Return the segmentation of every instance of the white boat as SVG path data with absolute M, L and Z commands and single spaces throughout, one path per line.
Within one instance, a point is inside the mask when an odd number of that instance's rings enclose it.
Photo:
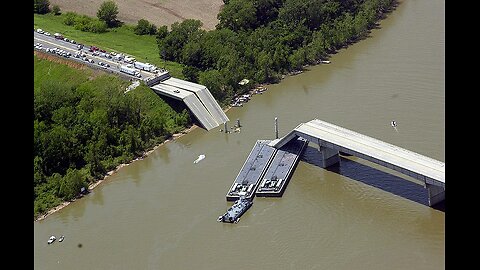
M 325 64 L 329 64 L 332 62 L 328 60 L 322 60 L 321 63 Z
M 63 234 L 59 239 L 58 241 L 61 242 L 63 241 L 65 237 L 64 236 Z
M 52 244 L 56 239 L 56 237 L 52 235 L 53 236 L 50 236 L 49 240 L 47 242 L 48 244 Z
M 205 158 L 205 155 L 202 154 L 198 156 L 198 158 L 194 161 L 194 165 L 195 164 L 199 162 Z

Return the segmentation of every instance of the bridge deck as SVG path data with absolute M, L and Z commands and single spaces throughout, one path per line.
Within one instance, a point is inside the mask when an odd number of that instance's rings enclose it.
M 181 89 L 195 93 L 199 99 L 204 105 L 217 123 L 221 124 L 230 120 L 228 118 L 209 91 L 205 86 L 191 82 L 171 77 L 171 78 L 165 80 L 161 82 L 161 84 L 173 86 Z
M 202 103 L 194 93 L 172 86 L 166 85 L 160 83 L 151 87 L 156 93 L 163 95 L 179 100 L 183 100 L 187 106 L 194 115 L 204 127 L 208 130 L 210 130 L 220 125 L 220 123 L 217 123 Z
M 283 138 L 273 141 L 270 145 L 278 148 L 296 136 L 302 137 L 319 145 L 334 149 L 367 159 L 374 162 L 413 176 L 425 180 L 426 183 L 440 185 L 445 187 L 445 163 L 379 140 L 370 137 L 323 121 L 316 119 L 301 124 Z

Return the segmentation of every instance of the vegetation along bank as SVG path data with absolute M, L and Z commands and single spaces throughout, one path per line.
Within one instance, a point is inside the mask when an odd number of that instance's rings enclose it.
M 222 105 L 228 105 L 234 97 L 246 92 L 255 85 L 278 82 L 284 74 L 302 70 L 304 66 L 319 63 L 337 50 L 365 37 L 381 18 L 396 5 L 396 0 L 360 0 L 356 1 L 322 0 L 224 0 L 225 4 L 218 15 L 219 23 L 215 30 L 208 31 L 201 29 L 202 23 L 198 20 L 188 19 L 171 25 L 170 30 L 165 26 L 157 27 L 140 20 L 137 26 L 129 26 L 113 20 L 97 33 L 94 27 L 85 27 L 95 19 L 73 13 L 34 15 L 35 25 L 48 31 L 59 32 L 80 42 L 134 55 L 138 59 L 169 69 L 172 75 L 205 85 Z M 107 75 L 92 76 L 93 71 L 76 69 L 34 57 L 35 71 L 34 110 L 34 217 L 64 201 L 73 200 L 80 188 L 101 177 L 121 163 L 127 163 L 149 148 L 190 125 L 191 121 L 187 111 L 177 112 L 143 84 L 134 91 L 123 93 L 127 83 L 113 76 Z M 246 78 L 250 82 L 244 86 L 238 83 Z

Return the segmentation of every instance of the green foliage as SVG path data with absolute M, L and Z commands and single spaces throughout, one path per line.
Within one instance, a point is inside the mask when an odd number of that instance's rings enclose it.
M 171 30 L 166 37 L 162 39 L 158 39 L 160 51 L 165 51 L 165 56 L 167 60 L 179 59 L 181 55 L 181 52 L 185 44 L 187 44 L 190 39 L 197 40 L 205 31 L 199 29 L 202 25 L 201 21 L 191 19 L 187 19 L 180 23 L 176 22 L 171 25 Z
M 59 15 L 62 13 L 60 13 L 61 11 L 59 5 L 53 5 L 52 9 L 52 13 L 55 15 Z
M 215 30 L 207 32 L 200 30 L 196 27 L 189 27 L 178 23 L 172 26 L 172 31 L 156 35 L 160 54 L 171 60 L 179 62 L 187 66 L 182 75 L 191 80 L 195 80 L 198 69 L 198 81 L 207 86 L 212 93 L 221 103 L 225 103 L 232 97 L 248 89 L 237 84 L 243 78 L 249 79 L 252 84 L 278 81 L 283 73 L 301 69 L 306 65 L 315 63 L 328 57 L 328 55 L 366 35 L 380 15 L 391 7 L 393 0 L 224 0 L 225 5 L 217 16 L 220 22 Z
M 184 76 L 186 80 L 197 83 L 198 81 L 199 73 L 199 69 L 191 66 L 186 66 L 182 71 Z
M 117 25 L 118 25 L 117 17 L 118 13 L 118 7 L 114 1 L 112 0 L 107 0 L 102 3 L 97 12 L 97 16 L 99 20 L 104 21 L 108 26 L 109 27 L 113 27 Z
M 229 5 L 225 5 L 221 12 L 217 16 L 220 22 L 219 25 L 220 28 L 228 28 L 234 30 L 232 31 L 247 30 L 253 28 L 257 25 L 256 14 L 256 9 L 252 1 L 240 0 L 230 0 L 228 4 Z
M 155 35 L 157 32 L 157 28 L 155 25 L 144 19 L 140 19 L 137 24 L 137 25 L 134 29 L 135 34 L 140 35 Z
M 185 128 L 192 122 L 187 111 L 176 112 L 144 84 L 124 95 L 123 91 L 129 83 L 111 75 L 103 75 L 90 80 L 91 71 L 79 71 L 61 64 L 57 64 L 46 60 L 41 60 L 34 56 L 34 154 L 33 164 L 34 170 L 34 212 L 36 216 L 64 200 L 73 200 L 79 193 L 80 189 L 90 182 L 103 177 L 108 170 L 112 170 L 122 162 L 127 162 L 140 155 L 144 151 L 161 142 L 172 134 Z
M 107 32 L 108 28 L 107 24 L 103 21 L 92 18 L 85 15 L 81 15 L 81 16 L 77 15 L 75 18 L 74 25 L 75 29 L 86 32 L 98 33 L 102 33 Z M 68 23 L 70 23 L 69 20 Z
M 78 15 L 74 12 L 67 12 L 65 15 L 64 20 L 64 24 L 69 26 L 73 26 L 75 23 L 76 19 Z
M 49 9 L 50 4 L 49 0 L 34 0 L 34 13 L 41 14 L 45 14 L 50 12 L 50 7 Z

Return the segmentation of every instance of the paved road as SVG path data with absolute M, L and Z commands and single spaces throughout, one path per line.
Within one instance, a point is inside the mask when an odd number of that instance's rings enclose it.
M 127 65 L 122 61 L 117 61 L 100 56 L 93 55 L 93 53 L 89 52 L 90 46 L 86 45 L 80 50 L 77 47 L 78 44 L 74 44 L 63 40 L 57 39 L 52 36 L 48 36 L 35 32 L 34 33 L 34 45 L 38 43 L 42 44 L 42 48 L 41 51 L 47 53 L 45 50 L 48 48 L 52 49 L 55 48 L 61 49 L 72 54 L 72 56 L 68 57 L 71 60 L 83 63 L 92 67 L 95 68 L 106 70 L 120 74 L 126 77 L 139 80 L 139 78 L 119 71 L 121 65 Z M 74 56 L 76 52 L 81 52 L 85 54 L 88 59 L 93 59 L 94 63 L 87 62 L 79 58 L 75 58 Z M 141 79 L 145 79 L 154 75 L 154 74 L 149 72 L 137 69 L 141 75 Z M 99 62 L 107 63 L 111 66 L 106 68 L 99 65 Z M 50 54 L 62 57 L 54 53 L 48 53 Z

